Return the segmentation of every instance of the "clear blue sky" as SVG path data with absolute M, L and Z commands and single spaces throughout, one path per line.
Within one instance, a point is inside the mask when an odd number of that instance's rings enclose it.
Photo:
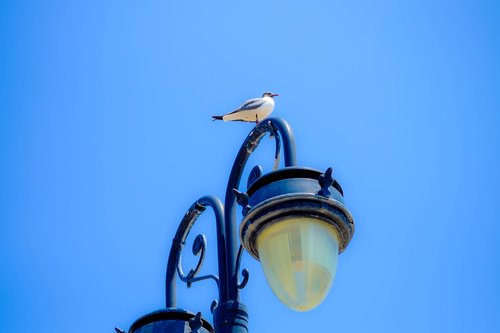
M 299 164 L 321 169 L 333 166 L 357 225 L 354 239 L 339 260 L 337 279 L 326 301 L 312 312 L 298 313 L 287 309 L 274 297 L 257 262 L 246 254 L 242 263 L 252 274 L 241 299 L 250 309 L 250 332 L 500 332 L 500 93 L 500 7 L 496 1 L 252 1 L 247 3 L 231 1 L 4 1 L 0 3 L 0 321 L 4 332 L 112 332 L 116 325 L 126 330 L 138 316 L 163 307 L 165 262 L 176 226 L 191 203 L 206 193 L 223 197 L 229 171 L 239 146 L 253 126 L 249 124 L 212 122 L 209 116 L 230 111 L 247 98 L 259 96 L 264 90 L 280 93 L 274 115 L 286 118 L 296 133 Z M 216 296 L 214 283 L 204 282 L 180 291 L 179 305 L 191 311 L 202 311 L 210 321 L 209 304 Z M 203 215 L 194 231 L 207 233 L 210 257 L 203 272 L 215 273 L 214 223 L 210 212 Z M 272 141 L 267 139 L 251 163 L 261 163 L 268 172 L 272 165 Z M 194 261 L 187 251 L 185 270 Z

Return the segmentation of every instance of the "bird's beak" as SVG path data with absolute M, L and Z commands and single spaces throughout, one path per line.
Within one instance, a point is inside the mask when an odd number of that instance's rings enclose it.
M 279 94 L 275 94 L 273 93 L 272 92 L 271 97 L 279 96 Z

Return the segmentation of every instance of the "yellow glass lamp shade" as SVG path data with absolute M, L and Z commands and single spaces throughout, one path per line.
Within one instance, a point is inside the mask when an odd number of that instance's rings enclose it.
M 338 255 L 338 237 L 334 227 L 323 221 L 309 217 L 293 217 L 273 224 L 263 230 L 257 237 L 257 243 L 259 256 L 266 278 L 274 293 L 286 306 L 298 311 L 307 311 L 319 305 L 326 296 L 332 284 L 336 271 Z

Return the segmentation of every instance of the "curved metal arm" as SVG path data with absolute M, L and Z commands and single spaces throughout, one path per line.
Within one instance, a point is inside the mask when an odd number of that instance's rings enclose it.
M 227 251 L 226 267 L 228 286 L 226 299 L 231 300 L 235 300 L 239 299 L 237 268 L 237 234 L 235 230 L 236 226 L 236 198 L 232 189 L 238 189 L 244 169 L 250 155 L 256 148 L 266 133 L 270 133 L 274 135 L 277 141 L 277 147 L 279 147 L 279 139 L 277 132 L 281 135 L 284 148 L 285 162 L 285 166 L 293 166 L 297 165 L 294 135 L 292 129 L 286 121 L 280 118 L 269 118 L 259 124 L 251 131 L 242 145 L 235 159 L 228 182 L 225 199 L 225 227 L 226 243 L 225 247 Z
M 197 201 L 189 208 L 181 222 L 174 237 L 168 260 L 166 275 L 166 307 L 176 307 L 176 289 L 175 276 L 178 271 L 182 280 L 188 283 L 188 287 L 193 282 L 210 278 L 214 279 L 218 284 L 220 299 L 221 302 L 226 300 L 221 295 L 227 295 L 226 266 L 224 217 L 224 210 L 221 202 L 216 196 L 204 196 Z M 219 277 L 212 275 L 197 277 L 196 276 L 200 269 L 203 261 L 205 246 L 205 242 L 202 236 L 198 235 L 193 245 L 193 252 L 196 256 L 202 252 L 197 267 L 186 275 L 182 271 L 180 267 L 180 256 L 187 237 L 192 227 L 198 218 L 205 210 L 207 206 L 211 206 L 215 214 L 216 222 Z
M 189 208 L 178 228 L 170 252 L 167 266 L 166 279 L 166 307 L 176 307 L 176 291 L 175 274 L 178 272 L 182 280 L 189 284 L 201 280 L 211 278 L 218 282 L 220 303 L 239 299 L 239 288 L 243 288 L 248 279 L 248 271 L 244 270 L 242 273 L 244 278 L 242 282 L 238 283 L 238 271 L 241 259 L 241 250 L 237 256 L 236 209 L 236 199 L 232 189 L 238 189 L 243 172 L 250 155 L 256 148 L 266 133 L 274 135 L 276 142 L 275 169 L 279 157 L 281 142 L 283 142 L 285 161 L 285 166 L 297 166 L 294 136 L 289 124 L 281 118 L 271 118 L 258 124 L 249 134 L 243 143 L 235 159 L 227 185 L 225 201 L 225 210 L 219 199 L 213 196 L 202 197 Z M 212 275 L 196 277 L 202 265 L 205 247 L 205 242 L 202 236 L 198 236 L 192 249 L 195 255 L 201 254 L 197 267 L 191 270 L 187 275 L 183 273 L 180 264 L 180 256 L 187 237 L 196 220 L 205 210 L 206 206 L 212 206 L 216 217 L 218 264 L 219 277 Z

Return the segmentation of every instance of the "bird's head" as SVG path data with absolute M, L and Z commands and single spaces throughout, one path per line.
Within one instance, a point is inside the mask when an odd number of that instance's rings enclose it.
M 279 94 L 277 94 L 270 92 L 264 92 L 262 96 L 263 97 L 270 97 L 272 98 L 276 96 L 279 96 Z

